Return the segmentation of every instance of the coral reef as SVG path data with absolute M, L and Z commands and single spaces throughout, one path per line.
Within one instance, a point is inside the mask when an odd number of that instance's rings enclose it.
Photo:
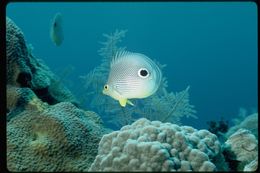
M 225 133 L 227 132 L 229 128 L 229 124 L 227 120 L 223 121 L 225 120 L 221 117 L 221 120 L 217 121 L 208 121 L 207 123 L 209 127 L 208 128 L 209 131 L 214 134 L 217 135 L 218 138 L 220 142 L 224 142 L 226 139 Z
M 7 17 L 6 20 L 6 43 L 7 65 L 7 82 L 8 86 L 25 87 L 29 88 L 36 94 L 38 98 L 49 104 L 54 104 L 63 101 L 67 101 L 75 104 L 77 106 L 78 102 L 68 89 L 60 83 L 58 77 L 54 75 L 44 63 L 33 55 L 31 46 L 27 46 L 24 36 L 22 32 L 15 24 L 11 19 Z
M 118 51 L 122 51 L 126 49 L 126 47 L 119 47 L 117 44 L 121 42 L 127 31 L 125 30 L 116 30 L 115 32 L 109 35 L 108 34 L 104 34 L 107 40 L 101 43 L 105 46 L 98 51 L 102 59 L 102 63 L 86 75 L 80 77 L 83 83 L 85 95 L 91 100 L 87 106 L 95 110 L 98 114 L 102 115 L 103 120 L 109 124 L 116 127 L 118 129 L 125 125 L 129 124 L 133 122 L 140 117 L 144 117 L 150 120 L 159 120 L 163 122 L 167 122 L 176 123 L 180 124 L 180 120 L 183 116 L 196 118 L 195 114 L 196 112 L 193 105 L 190 104 L 189 97 L 189 86 L 184 90 L 176 93 L 167 91 L 167 81 L 166 77 L 164 77 L 157 92 L 151 96 L 147 98 L 143 99 L 138 99 L 130 100 L 134 102 L 135 106 L 133 107 L 128 106 L 123 109 L 120 106 L 116 101 L 102 94 L 102 90 L 105 83 L 106 83 L 110 67 L 110 62 L 114 55 Z M 155 61 L 161 69 L 167 66 L 161 64 L 155 60 Z
M 68 89 L 61 83 L 59 78 L 51 72 L 47 66 L 40 60 L 35 58 L 32 54 L 32 46 L 27 46 L 22 32 L 11 19 L 7 18 L 7 33 L 6 37 L 7 61 L 7 119 L 7 168 L 11 171 L 19 172 L 20 171 L 33 171 L 31 172 L 43 171 L 47 172 L 52 171 L 87 171 L 97 154 L 98 144 L 103 134 L 110 132 L 110 130 L 103 127 L 100 117 L 95 113 L 91 111 L 85 111 L 77 108 L 77 101 Z
M 81 78 L 85 83 L 87 102 L 89 108 L 97 108 L 90 111 L 80 109 L 78 101 L 62 83 L 63 79 L 52 73 L 42 60 L 36 58 L 32 53 L 32 46 L 27 45 L 23 33 L 8 16 L 6 22 L 7 86 L 7 168 L 11 171 L 30 171 L 34 172 L 43 171 L 47 172 L 54 171 L 188 171 L 255 171 L 258 166 L 258 112 L 249 116 L 244 116 L 243 121 L 239 121 L 224 134 L 228 128 L 228 124 L 223 121 L 209 123 L 210 130 L 198 130 L 188 126 L 180 126 L 180 120 L 183 116 L 196 118 L 194 106 L 190 104 L 189 95 L 189 85 L 185 90 L 175 93 L 167 91 L 167 80 L 164 76 L 158 91 L 148 99 L 134 100 L 136 106 L 123 108 L 115 101 L 101 93 L 103 85 L 107 78 L 110 60 L 118 50 L 126 49 L 117 45 L 125 35 L 126 31 L 117 31 L 113 34 L 104 36 L 108 39 L 104 43 L 104 47 L 99 50 L 99 54 L 103 57 L 101 65 Z M 104 120 L 109 121 L 118 127 L 125 125 L 121 130 L 112 132 L 104 127 L 101 118 L 98 114 L 102 114 Z M 221 147 L 221 141 L 223 135 L 225 143 Z M 166 66 L 157 63 L 162 69 Z
M 212 133 L 216 134 L 218 137 L 222 135 L 222 134 L 227 132 L 229 127 L 228 125 L 228 121 L 224 121 L 222 118 L 221 120 L 217 122 L 215 121 L 211 121 L 207 122 L 208 126 L 209 126 L 208 130 Z
M 77 108 L 72 104 L 68 102 L 63 102 L 48 107 L 47 109 L 41 110 L 27 110 L 22 112 L 21 115 L 12 118 L 7 127 L 7 159 L 8 169 L 12 171 L 86 171 L 94 159 L 97 152 L 97 146 L 103 134 L 106 132 L 102 126 L 89 118 L 89 116 L 93 117 L 90 112 L 85 112 Z
M 236 166 L 235 170 L 243 171 L 245 166 L 246 165 L 255 160 L 258 158 L 258 142 L 256 138 L 251 132 L 251 131 L 244 129 L 240 129 L 237 131 L 229 137 L 224 146 L 224 150 L 227 150 L 227 153 L 231 153 L 225 156 L 230 158 L 230 160 L 235 160 L 237 163 L 238 161 L 237 168 Z M 246 170 L 249 166 L 248 164 L 247 168 L 245 168 Z M 254 164 L 254 163 L 255 162 L 251 163 Z
M 258 166 L 258 156 L 257 158 L 248 164 L 246 165 L 245 166 L 243 170 L 243 171 L 252 172 L 257 170 Z
M 245 117 L 244 118 L 242 122 L 238 121 L 236 125 L 230 128 L 226 134 L 226 137 L 228 137 L 235 133 L 238 130 L 243 128 L 244 129 L 250 130 L 254 136 L 258 139 L 258 113 L 254 113 L 254 114 L 249 115 Z
M 42 110 L 46 108 L 48 104 L 46 102 L 42 102 L 35 94 L 30 88 L 22 88 L 9 85 L 7 85 L 7 121 L 9 121 L 14 117 L 18 115 L 22 112 L 26 110 L 30 111 L 31 110 Z
M 213 134 L 206 130 L 197 130 L 189 126 L 179 126 L 175 124 L 167 123 L 163 123 L 159 121 L 150 121 L 144 118 L 141 118 L 132 124 L 122 127 L 120 131 L 115 131 L 109 134 L 104 135 L 100 141 L 98 154 L 95 160 L 89 170 L 92 171 L 209 171 L 224 170 L 218 167 L 211 161 L 216 160 L 215 157 L 222 157 L 221 151 L 221 147 L 216 135 Z
M 10 84 L 20 86 L 28 86 L 30 81 L 32 77 L 31 73 L 30 68 L 27 68 L 29 60 L 28 52 L 22 31 L 19 29 L 11 19 L 7 17 L 6 20 L 6 45 L 7 65 L 7 83 Z

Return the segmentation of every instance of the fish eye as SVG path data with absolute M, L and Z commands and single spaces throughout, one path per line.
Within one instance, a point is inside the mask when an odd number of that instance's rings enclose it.
M 108 90 L 108 85 L 104 85 L 104 89 L 107 90 Z
M 138 70 L 138 75 L 142 78 L 147 78 L 149 75 L 149 73 L 147 69 L 146 68 L 142 68 Z

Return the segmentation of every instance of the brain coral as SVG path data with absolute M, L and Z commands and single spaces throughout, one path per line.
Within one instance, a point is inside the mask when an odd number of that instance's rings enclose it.
M 235 132 L 235 133 L 231 135 L 225 143 L 224 148 L 224 150 L 229 150 L 234 154 L 235 158 L 232 159 L 239 161 L 238 168 L 236 168 L 240 171 L 242 171 L 244 168 L 246 164 L 248 164 L 254 160 L 258 158 L 258 142 L 256 138 L 251 132 L 251 131 L 244 129 L 240 129 Z
M 245 171 L 248 172 L 256 171 L 258 167 L 258 156 L 257 158 L 248 164 L 246 165 L 245 166 L 243 170 L 245 173 Z
M 32 76 L 31 77 L 31 72 L 29 68 L 27 68 L 27 63 L 25 62 L 29 62 L 28 52 L 26 46 L 26 45 L 22 31 L 19 29 L 11 19 L 7 17 L 6 20 L 6 44 L 7 64 L 7 83 L 12 84 L 17 84 L 17 82 L 22 82 L 24 81 L 19 81 L 19 75 L 22 76 L 23 74 L 25 79 L 26 77 L 26 81 L 30 81 Z M 27 85 L 27 83 L 25 82 L 21 84 Z
M 124 126 L 120 131 L 115 131 L 109 134 L 104 135 L 101 140 L 99 146 L 98 154 L 89 170 L 92 171 L 213 171 L 218 169 L 211 160 L 221 152 L 220 144 L 215 135 L 206 130 L 197 130 L 188 126 L 180 126 L 169 123 L 162 123 L 159 121 L 150 121 L 144 118 L 138 120 L 131 125 Z
M 36 110 L 41 110 L 45 109 L 48 105 L 47 103 L 41 101 L 30 88 L 22 88 L 9 85 L 7 85 L 7 121 L 8 121 L 20 113 L 25 110 L 31 110 L 29 111 Z
M 54 75 L 44 63 L 40 60 L 33 56 L 31 48 L 27 46 L 24 36 L 22 32 L 15 24 L 11 19 L 7 17 L 6 20 L 6 43 L 7 65 L 7 84 L 10 86 L 23 87 L 27 87 L 34 91 L 37 96 L 44 101 L 50 104 L 54 104 L 62 101 L 66 101 L 71 102 L 77 105 L 78 103 L 68 89 L 62 85 L 57 76 Z
M 7 166 L 10 171 L 86 171 L 94 160 L 97 153 L 98 144 L 102 136 L 107 131 L 103 127 L 92 120 L 95 119 L 91 112 L 86 112 L 79 109 L 69 102 L 62 102 L 42 110 L 25 110 L 10 120 L 7 125 Z

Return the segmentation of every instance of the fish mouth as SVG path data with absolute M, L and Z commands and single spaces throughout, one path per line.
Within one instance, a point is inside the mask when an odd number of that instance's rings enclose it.
M 103 89 L 102 92 L 104 95 L 110 95 L 107 93 L 109 92 Z

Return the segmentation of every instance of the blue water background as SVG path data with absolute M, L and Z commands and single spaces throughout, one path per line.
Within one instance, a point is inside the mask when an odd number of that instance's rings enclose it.
M 257 8 L 255 3 L 251 2 L 188 2 L 184 3 L 176 2 L 144 2 L 140 3 L 126 2 L 92 3 L 11 3 L 6 7 L 7 14 L 22 30 L 28 43 L 32 44 L 34 48 L 33 53 L 39 58 L 43 59 L 53 72 L 58 74 L 64 69 L 70 66 L 75 68 L 67 78 L 71 83 L 67 85 L 74 93 L 85 92 L 76 89 L 78 85 L 83 85 L 79 80 L 79 75 L 84 75 L 100 64 L 101 58 L 96 51 L 102 47 L 99 41 L 104 41 L 103 33 L 111 33 L 118 29 L 127 29 L 128 31 L 121 45 L 126 46 L 128 51 L 139 52 L 158 60 L 161 64 L 168 64 L 163 73 L 168 79 L 169 91 L 179 92 L 190 85 L 190 102 L 196 107 L 198 119 L 183 119 L 182 124 L 191 125 L 198 129 L 207 128 L 206 122 L 210 120 L 218 120 L 222 117 L 229 119 L 235 118 L 240 107 L 257 109 L 257 70 L 258 66 L 257 55 Z M 56 47 L 52 42 L 49 35 L 51 20 L 57 12 L 62 13 L 64 22 L 64 42 L 60 47 Z

